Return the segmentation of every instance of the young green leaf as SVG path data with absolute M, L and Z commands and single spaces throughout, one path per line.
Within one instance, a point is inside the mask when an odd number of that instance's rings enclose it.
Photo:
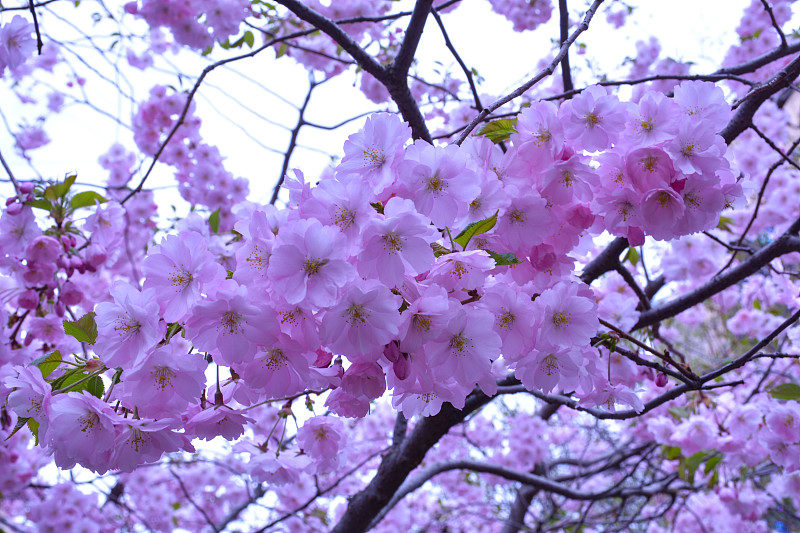
M 784 383 L 773 388 L 769 391 L 772 396 L 777 399 L 788 400 L 792 400 L 796 401 L 800 400 L 800 385 L 793 383 Z
M 93 345 L 98 335 L 96 322 L 94 321 L 95 313 L 93 312 L 89 312 L 78 320 L 74 321 L 63 320 L 63 325 L 65 333 L 74 337 L 80 342 L 84 342 Z
M 95 206 L 95 202 L 104 203 L 108 201 L 101 195 L 94 191 L 84 191 L 73 196 L 70 201 L 70 205 L 73 210 L 85 207 Z
M 499 211 L 496 211 L 495 214 L 488 218 L 470 224 L 455 237 L 454 241 L 460 245 L 465 251 L 469 242 L 474 236 L 485 233 L 493 229 L 497 221 L 497 218 Z
M 477 136 L 485 136 L 496 144 L 509 139 L 512 134 L 516 133 L 515 127 L 516 123 L 516 119 L 500 119 L 488 123 L 475 134 Z

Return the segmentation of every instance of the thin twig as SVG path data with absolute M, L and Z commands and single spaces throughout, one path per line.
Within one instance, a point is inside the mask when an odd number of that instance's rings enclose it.
M 482 110 L 465 129 L 461 134 L 456 142 L 457 145 L 462 144 L 474 129 L 476 125 L 480 123 L 485 116 L 509 102 L 517 98 L 522 95 L 542 80 L 552 74 L 567 52 L 579 35 L 588 30 L 590 22 L 603 0 L 595 0 L 587 11 L 582 22 L 572 34 L 561 46 L 559 51 L 551 63 L 545 68 L 515 90 L 503 97 L 497 100 Z

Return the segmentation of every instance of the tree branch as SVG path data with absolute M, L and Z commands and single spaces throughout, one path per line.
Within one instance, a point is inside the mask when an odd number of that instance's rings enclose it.
M 797 234 L 800 223 L 800 218 L 792 224 L 788 230 L 774 241 L 759 250 L 747 259 L 736 266 L 715 277 L 693 290 L 679 296 L 662 305 L 643 311 L 640 316 L 632 331 L 653 325 L 667 318 L 672 317 L 741 281 L 753 274 L 779 256 L 792 252 L 800 252 L 800 238 Z
M 526 92 L 540 81 L 553 73 L 556 67 L 561 61 L 578 36 L 587 30 L 590 22 L 603 0 L 595 0 L 587 11 L 582 22 L 579 26 L 562 45 L 559 51 L 551 63 L 544 69 L 532 78 L 510 93 L 494 102 L 490 105 L 482 110 L 464 129 L 456 142 L 457 145 L 462 144 L 476 126 L 490 113 L 507 103 L 517 98 Z

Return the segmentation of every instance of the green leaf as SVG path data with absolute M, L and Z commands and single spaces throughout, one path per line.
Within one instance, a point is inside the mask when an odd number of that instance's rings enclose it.
M 681 457 L 682 453 L 681 448 L 674 446 L 665 446 L 663 451 L 666 459 L 671 460 L 675 460 Z
M 709 474 L 721 461 L 723 457 L 720 453 L 708 459 L 704 468 L 704 474 Z
M 485 136 L 495 143 L 499 143 L 510 138 L 512 134 L 516 133 L 515 127 L 516 123 L 516 119 L 500 119 L 488 123 L 475 134 L 477 136 Z
M 700 451 L 688 458 L 687 461 L 690 477 L 692 483 L 696 472 L 702 463 L 709 457 L 709 453 L 705 451 Z
M 219 232 L 220 218 L 220 208 L 218 208 L 209 216 L 208 223 L 210 228 L 215 235 Z
M 498 210 L 490 217 L 470 224 L 455 237 L 454 241 L 462 246 L 465 251 L 470 239 L 476 235 L 485 233 L 493 229 L 497 221 Z
M 39 368 L 44 378 L 51 374 L 59 365 L 62 361 L 62 357 L 60 351 L 56 350 L 49 354 L 40 357 L 31 362 L 30 364 Z
M 32 207 L 41 209 L 49 212 L 52 208 L 52 203 L 45 199 L 37 199 L 28 201 L 24 204 Z
M 680 419 L 687 418 L 690 414 L 689 412 L 685 407 L 672 407 L 668 409 L 669 414 L 677 420 L 682 420 Z
M 104 203 L 108 201 L 100 194 L 94 191 L 84 191 L 73 196 L 70 201 L 70 205 L 73 210 L 85 207 L 95 206 L 95 201 L 100 203 Z
M 495 262 L 497 266 L 505 266 L 510 265 L 519 264 L 522 262 L 512 253 L 497 253 L 490 250 L 485 250 Z
M 7 441 L 8 440 L 17 432 L 23 427 L 25 426 L 30 418 L 28 417 L 21 417 L 17 419 L 17 422 L 15 426 L 11 432 L 5 440 Z
M 84 342 L 93 345 L 98 335 L 97 326 L 94 318 L 96 313 L 90 312 L 77 320 L 73 321 L 64 320 L 63 325 L 65 333 L 74 337 L 80 342 Z
M 276 59 L 281 57 L 286 54 L 288 50 L 288 46 L 286 43 L 282 43 L 278 49 L 276 53 Z
M 105 389 L 104 384 L 100 376 L 94 376 L 85 382 L 85 390 L 91 394 L 101 400 Z
M 375 209 L 377 213 L 382 214 L 384 214 L 384 206 L 379 202 L 370 202 L 370 205 Z
M 254 44 L 254 36 L 252 32 L 248 30 L 244 34 L 243 39 L 245 43 L 250 47 L 248 48 L 253 48 Z
M 635 247 L 629 247 L 626 255 L 625 260 L 629 261 L 634 267 L 637 265 L 640 259 L 640 255 L 638 251 Z
M 28 418 L 27 423 L 28 427 L 35 439 L 35 445 L 39 445 L 38 431 L 39 427 L 39 422 L 32 418 Z
M 800 400 L 800 385 L 793 383 L 785 383 L 775 387 L 769 391 L 772 396 L 777 399 L 788 400 L 792 400 L 796 401 Z
M 452 251 L 443 246 L 435 242 L 430 244 L 430 245 L 434 252 L 435 257 L 439 257 L 447 254 L 452 253 Z
M 722 230 L 725 231 L 730 232 L 731 230 L 730 224 L 734 221 L 729 217 L 721 216 L 717 225 L 717 228 Z
M 74 174 L 66 177 L 64 181 L 47 187 L 44 194 L 47 199 L 53 200 L 66 197 L 69 191 L 78 176 Z

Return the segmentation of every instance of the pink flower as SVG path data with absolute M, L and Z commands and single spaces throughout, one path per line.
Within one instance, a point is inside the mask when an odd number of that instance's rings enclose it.
M 676 224 L 684 214 L 685 208 L 682 197 L 670 187 L 652 189 L 644 197 L 641 206 L 641 213 L 645 232 L 655 238 L 661 240 L 669 240 L 678 236 Z
M 21 16 L 15 15 L 10 22 L 0 27 L 0 75 L 2 75 L 6 66 L 11 69 L 15 69 L 27 60 L 34 52 L 36 48 L 36 43 L 33 37 L 34 25 Z
M 48 236 L 42 236 L 34 238 L 26 249 L 26 260 L 30 262 L 54 262 L 60 256 L 63 251 L 61 243 L 55 238 Z
M 401 170 L 404 177 L 404 185 L 420 213 L 429 217 L 438 228 L 450 227 L 457 219 L 466 216 L 470 202 L 480 194 L 480 178 L 467 165 L 466 153 L 457 146 L 435 147 L 423 141 L 418 141 L 407 150 L 407 158 Z
M 678 103 L 686 118 L 695 123 L 703 123 L 712 133 L 720 131 L 728 122 L 732 112 L 730 106 L 726 101 L 722 89 L 710 82 L 696 81 L 684 81 L 674 89 L 674 101 Z
M 67 469 L 79 464 L 98 473 L 105 473 L 110 467 L 110 460 L 116 436 L 115 425 L 119 422 L 119 418 L 106 403 L 87 393 L 68 392 L 53 396 L 46 408 L 49 426 L 44 442 L 53 453 L 56 464 L 61 468 Z
M 363 231 L 361 238 L 364 244 L 364 249 L 359 255 L 358 269 L 361 276 L 376 278 L 389 287 L 401 286 L 406 275 L 415 276 L 428 270 L 433 264 L 435 259 L 430 244 L 439 237 L 426 220 L 416 212 L 414 205 L 410 200 L 394 197 L 388 201 L 384 209 L 384 218 L 372 220 Z
M 608 382 L 603 380 L 594 391 L 581 398 L 581 404 L 587 407 L 602 406 L 612 412 L 616 411 L 614 406 L 618 403 L 630 406 L 635 411 L 640 414 L 644 409 L 644 405 L 641 400 L 634 392 L 624 385 L 613 385 Z
M 203 236 L 193 231 L 185 231 L 178 234 L 165 237 L 160 244 L 151 251 L 143 262 L 143 271 L 146 277 L 144 285 L 145 289 L 152 288 L 164 318 L 168 322 L 179 322 L 185 319 L 192 306 L 199 301 L 203 292 L 213 291 L 225 278 L 225 272 L 208 250 Z
M 132 472 L 137 466 L 158 461 L 164 453 L 176 452 L 182 450 L 194 453 L 194 449 L 186 435 L 175 431 L 179 421 L 166 419 L 158 421 L 126 418 L 117 425 L 118 432 L 110 461 L 111 468 L 126 472 Z
M 297 431 L 297 440 L 299 445 L 303 450 L 314 462 L 317 472 L 334 471 L 339 465 L 342 458 L 341 452 L 346 442 L 346 438 L 341 421 L 334 417 L 325 417 L 317 416 L 307 420 Z
M 395 115 L 382 113 L 369 116 L 363 129 L 349 137 L 344 146 L 345 155 L 336 170 L 340 175 L 358 177 L 370 186 L 374 194 L 379 195 L 383 190 L 392 185 L 397 176 L 397 170 L 405 155 L 403 147 L 406 142 L 410 140 L 411 131 L 407 123 L 403 122 Z
M 561 105 L 559 112 L 559 117 L 563 122 L 565 135 L 568 140 L 577 140 L 583 148 L 591 152 L 608 148 L 611 144 L 616 143 L 627 119 L 627 110 L 615 95 L 609 95 L 604 87 L 595 85 L 589 87 L 577 96 Z
M 207 364 L 201 354 L 187 354 L 175 342 L 156 349 L 150 354 L 132 371 L 125 372 L 120 387 L 119 398 L 125 406 L 131 409 L 137 408 L 140 415 L 150 418 L 178 417 L 190 404 L 198 403 L 205 386 L 205 371 Z
M 381 367 L 376 363 L 355 363 L 346 370 L 342 379 L 341 386 L 347 393 L 357 398 L 364 398 L 368 400 L 372 400 L 381 396 L 386 390 L 386 382 L 384 373 Z
M 564 137 L 562 122 L 557 117 L 558 109 L 552 102 L 542 101 L 536 101 L 519 113 L 516 127 L 517 135 L 513 137 L 514 143 L 519 149 L 520 155 L 536 168 L 541 169 L 552 163 L 556 155 L 560 153 L 563 147 Z
M 258 349 L 254 357 L 242 365 L 234 365 L 248 387 L 265 393 L 268 398 L 280 398 L 295 394 L 305 389 L 309 380 L 309 370 L 312 353 L 304 351 L 301 345 L 282 333 L 276 338 L 275 342 Z
M 126 368 L 139 363 L 148 351 L 163 337 L 164 329 L 159 324 L 158 306 L 153 291 L 140 292 L 128 284 L 120 281 L 111 288 L 111 293 L 115 303 L 104 302 L 97 305 L 95 318 L 98 329 L 98 336 L 94 346 L 95 351 L 109 369 L 119 366 Z
M 50 400 L 52 390 L 50 385 L 45 381 L 39 368 L 32 366 L 14 367 L 20 373 L 15 377 L 7 377 L 2 386 L 13 389 L 7 398 L 6 405 L 21 418 L 32 418 L 39 423 L 39 436 L 43 439 L 47 432 L 48 420 L 45 410 L 45 406 Z
M 0 250 L 2 250 L 2 254 L 21 259 L 28 245 L 34 239 L 42 234 L 30 207 L 24 207 L 19 214 L 13 215 L 7 210 L 0 216 Z
M 437 258 L 436 262 L 430 270 L 427 279 L 443 287 L 448 291 L 457 291 L 474 289 L 482 285 L 489 271 L 496 266 L 495 262 L 484 250 L 473 250 L 464 252 L 457 252 L 443 255 Z M 458 293 L 455 297 L 461 297 Z
M 424 350 L 430 362 L 435 379 L 454 377 L 457 382 L 468 387 L 477 383 L 490 374 L 491 367 L 490 361 L 499 357 L 502 340 L 493 329 L 494 317 L 487 311 L 462 307 L 447 325 L 442 340 L 434 340 L 425 345 Z
M 533 302 L 541 319 L 541 326 L 539 330 L 539 342 L 544 342 L 550 346 L 568 347 L 588 344 L 589 340 L 596 334 L 599 326 L 597 315 L 597 305 L 592 291 L 585 285 L 573 282 L 560 282 L 551 289 L 545 291 Z
M 402 301 L 401 297 L 393 294 L 384 286 L 376 282 L 359 282 L 349 284 L 347 291 L 338 304 L 325 312 L 320 330 L 320 338 L 332 351 L 346 356 L 351 359 L 377 362 L 383 350 L 383 346 L 397 337 L 401 320 L 398 310 Z
M 186 322 L 186 336 L 199 350 L 211 353 L 220 364 L 228 365 L 247 362 L 255 355 L 257 340 L 271 338 L 277 328 L 277 324 L 274 313 L 267 308 L 260 308 L 251 303 L 247 287 L 238 285 L 232 280 L 226 280 L 214 296 L 215 299 L 202 302 L 195 306 Z
M 256 421 L 239 411 L 223 406 L 221 407 L 213 407 L 200 411 L 186 421 L 185 426 L 187 435 L 192 435 L 205 440 L 210 440 L 218 436 L 222 436 L 225 440 L 234 440 L 241 436 L 244 430 L 244 425 L 248 423 L 253 423 Z
M 307 302 L 320 307 L 329 307 L 337 301 L 339 289 L 347 283 L 353 274 L 353 267 L 345 261 L 346 255 L 343 236 L 336 229 L 322 225 L 315 219 L 309 220 L 298 220 L 281 228 L 272 254 L 267 272 L 276 293 L 290 304 L 300 304 Z

